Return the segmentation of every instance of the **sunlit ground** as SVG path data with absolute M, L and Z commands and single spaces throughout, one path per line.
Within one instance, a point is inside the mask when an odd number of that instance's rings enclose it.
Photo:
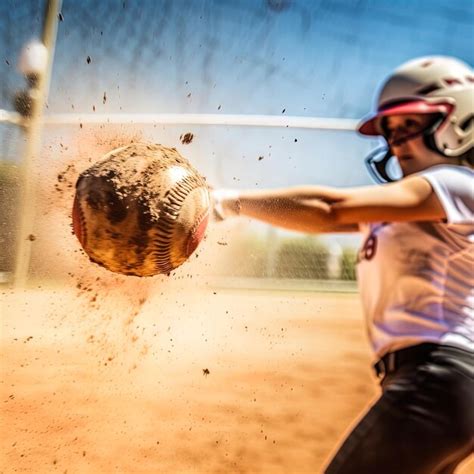
M 321 472 L 323 464 L 347 428 L 376 394 L 376 382 L 370 370 L 370 356 L 356 294 L 237 290 L 185 286 L 175 290 L 138 282 L 109 288 L 92 278 L 78 283 L 75 287 L 45 288 L 2 292 L 1 377 L 2 424 L 0 472 L 71 473 L 147 472 L 242 473 L 290 473 Z M 468 474 L 468 466 L 458 472 Z

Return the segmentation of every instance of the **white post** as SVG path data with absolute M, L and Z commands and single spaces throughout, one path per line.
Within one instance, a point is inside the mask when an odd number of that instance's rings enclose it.
M 332 280 L 341 278 L 341 270 L 342 248 L 340 244 L 336 242 L 331 242 L 328 246 L 329 255 L 328 256 L 328 278 Z
M 24 154 L 21 166 L 19 211 L 19 222 L 17 232 L 17 247 L 14 276 L 14 287 L 24 286 L 27 280 L 29 268 L 32 243 L 28 236 L 32 234 L 35 212 L 35 180 L 32 174 L 34 160 L 38 158 L 41 146 L 41 134 L 43 123 L 42 116 L 45 103 L 48 95 L 57 31 L 58 17 L 61 6 L 61 0 L 48 0 L 45 11 L 42 38 L 42 42 L 30 46 L 31 51 L 25 50 L 25 56 L 21 58 L 20 66 L 25 76 L 36 75 L 36 81 L 30 90 L 32 100 L 30 117 L 25 123 L 25 132 L 26 142 Z M 43 54 L 41 50 L 46 52 L 43 65 L 41 58 Z

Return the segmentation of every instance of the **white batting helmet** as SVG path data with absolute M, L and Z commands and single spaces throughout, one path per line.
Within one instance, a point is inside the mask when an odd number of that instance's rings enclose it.
M 434 133 L 434 143 L 436 150 L 447 156 L 459 156 L 474 146 L 474 73 L 471 67 L 461 61 L 450 57 L 434 56 L 414 59 L 398 67 L 384 84 L 378 98 L 378 108 L 377 113 L 363 122 L 359 127 L 359 132 L 365 135 L 382 135 L 381 120 L 384 116 L 415 113 L 428 114 L 441 114 L 445 118 Z
M 379 94 L 377 112 L 365 120 L 359 125 L 358 130 L 362 135 L 384 135 L 383 124 L 383 118 L 391 115 L 414 114 L 425 114 L 438 115 L 441 119 L 436 121 L 435 125 L 424 131 L 425 142 L 429 148 L 446 157 L 458 157 L 466 153 L 474 147 L 474 73 L 471 67 L 458 59 L 442 56 L 433 56 L 417 58 L 403 64 L 392 73 L 383 85 Z

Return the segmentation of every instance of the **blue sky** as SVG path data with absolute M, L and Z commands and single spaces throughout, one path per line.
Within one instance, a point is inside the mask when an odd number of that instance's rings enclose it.
M 438 54 L 457 56 L 470 64 L 474 64 L 474 2 L 468 0 L 222 0 L 64 0 L 59 27 L 48 112 L 92 112 L 94 106 L 97 113 L 148 112 L 301 115 L 323 117 L 359 118 L 369 112 L 373 104 L 374 93 L 385 76 L 397 65 L 416 56 Z M 308 182 L 346 186 L 370 183 L 362 163 L 363 157 L 376 143 L 351 133 L 233 127 L 166 127 L 158 132 L 151 127 L 144 127 L 145 137 L 172 146 L 179 145 L 178 136 L 185 131 L 194 131 L 196 140 L 182 151 L 207 175 L 219 185 L 233 187 L 278 186 Z M 15 61 L 22 44 L 39 34 L 43 4 L 41 0 L 1 0 L 0 5 L 0 108 L 9 108 L 10 93 L 22 85 L 22 79 L 15 70 Z

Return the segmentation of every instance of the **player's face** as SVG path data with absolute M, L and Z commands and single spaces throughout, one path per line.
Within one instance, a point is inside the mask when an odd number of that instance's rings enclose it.
M 425 114 L 408 114 L 406 115 L 396 115 L 387 117 L 385 124 L 387 142 L 390 146 L 393 153 L 397 158 L 404 177 L 419 172 L 433 165 L 446 163 L 450 161 L 430 149 L 425 145 L 422 132 L 433 124 L 433 116 Z

